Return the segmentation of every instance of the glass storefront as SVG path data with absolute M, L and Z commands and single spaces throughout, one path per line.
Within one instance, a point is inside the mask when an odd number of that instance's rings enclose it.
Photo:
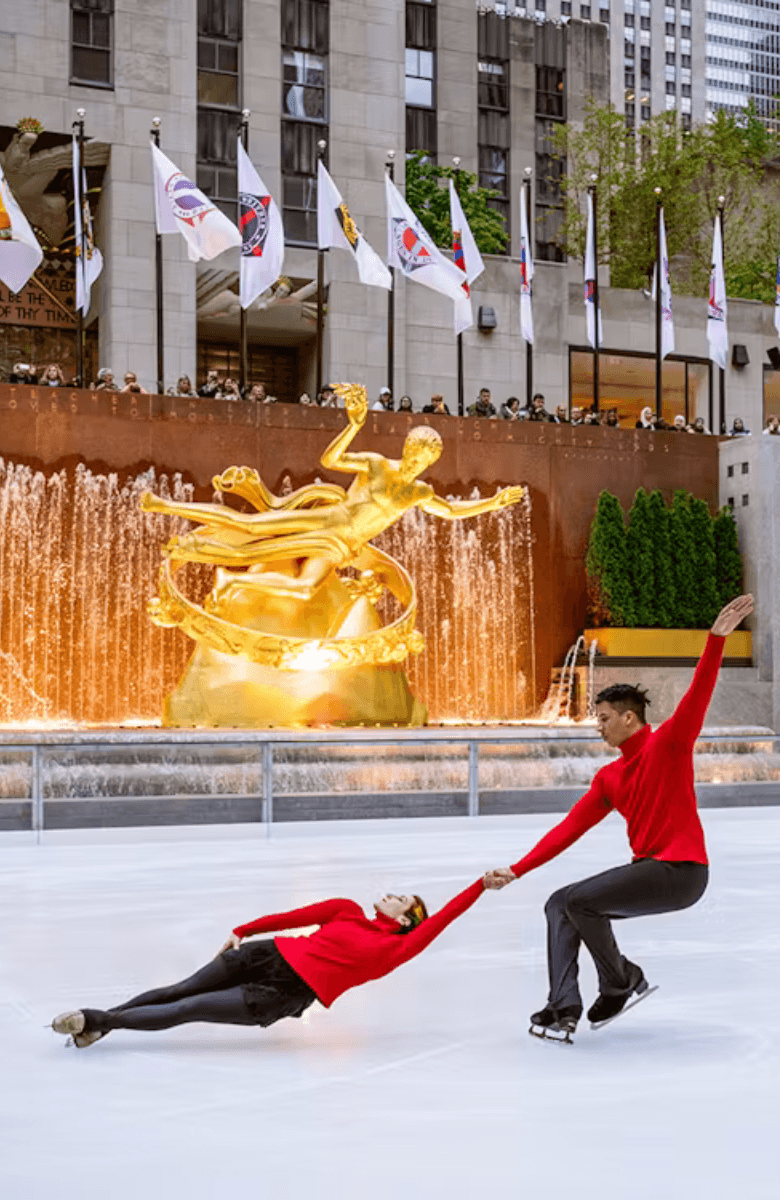
M 780 418 L 780 371 L 770 366 L 764 366 L 763 383 L 763 428 L 766 427 L 767 419 L 771 414 Z
M 623 351 L 618 353 L 602 350 L 599 357 L 599 410 L 616 409 L 620 425 L 625 428 L 634 427 L 643 408 L 648 407 L 655 413 L 655 355 Z M 662 418 L 670 425 L 680 413 L 690 423 L 698 416 L 704 418 L 705 424 L 710 429 L 710 363 L 704 359 L 687 359 L 677 356 L 664 359 L 662 377 Z M 570 407 L 593 408 L 593 350 L 571 348 L 570 353 Z

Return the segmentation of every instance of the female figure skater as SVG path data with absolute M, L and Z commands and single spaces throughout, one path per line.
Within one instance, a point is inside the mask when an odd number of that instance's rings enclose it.
M 190 1022 L 269 1026 L 283 1017 L 299 1017 L 316 999 L 327 1008 L 346 990 L 384 976 L 420 953 L 454 920 L 474 903 L 486 886 L 502 886 L 480 878 L 431 917 L 419 896 L 387 894 L 374 903 L 375 917 L 370 920 L 352 899 L 330 899 L 285 913 L 266 916 L 235 928 L 214 960 L 180 983 L 148 991 L 108 1011 L 86 1008 L 61 1014 L 52 1021 L 54 1031 L 71 1036 L 76 1046 L 83 1049 L 114 1029 L 159 1030 Z M 253 935 L 314 925 L 321 927 L 312 935 L 244 942 Z

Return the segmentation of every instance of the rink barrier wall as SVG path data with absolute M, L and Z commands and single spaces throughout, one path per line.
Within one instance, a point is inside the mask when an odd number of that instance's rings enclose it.
M 0 798 L 0 831 L 31 831 L 39 843 L 46 830 L 237 824 L 260 824 L 270 836 L 273 825 L 299 822 L 371 819 L 490 816 L 568 811 L 587 786 L 481 788 L 479 783 L 480 747 L 498 744 L 491 738 L 416 734 L 367 736 L 364 730 L 356 737 L 346 733 L 328 739 L 328 746 L 369 746 L 396 747 L 453 746 L 467 751 L 467 786 L 461 789 L 304 792 L 274 792 L 275 751 L 318 745 L 309 737 L 269 741 L 177 736 L 174 743 L 154 739 L 147 747 L 171 751 L 188 749 L 249 752 L 257 771 L 260 786 L 248 792 L 180 792 L 132 795 L 90 790 L 79 794 L 78 781 L 69 794 L 57 795 L 52 783 L 52 758 L 62 771 L 62 760 L 73 759 L 70 770 L 95 769 L 88 757 L 103 753 L 138 762 L 138 744 L 87 739 L 57 741 L 53 744 L 3 742 L 0 746 L 0 755 L 27 760 L 28 795 Z M 780 778 L 705 783 L 696 783 L 699 808 L 780 806 Z M 731 746 L 742 741 L 752 748 L 757 741 L 775 754 L 780 750 L 780 738 L 773 735 L 742 737 L 731 734 L 707 735 L 701 741 Z M 501 745 L 539 744 L 538 737 L 504 737 Z

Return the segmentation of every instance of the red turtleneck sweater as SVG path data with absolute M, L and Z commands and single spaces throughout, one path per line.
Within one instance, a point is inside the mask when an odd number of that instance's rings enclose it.
M 273 939 L 279 952 L 298 975 L 310 986 L 324 1006 L 328 1007 L 346 990 L 386 975 L 421 952 L 456 918 L 466 911 L 483 892 L 483 884 L 481 878 L 408 933 L 402 933 L 397 921 L 378 913 L 373 920 L 367 918 L 358 904 L 348 899 L 331 899 L 285 913 L 267 916 L 237 927 L 232 931 L 240 938 L 280 930 L 319 924 L 319 930 L 312 935 Z
M 672 716 L 654 731 L 647 724 L 620 746 L 621 757 L 599 770 L 588 792 L 576 803 L 567 816 L 510 869 L 519 877 L 557 856 L 614 809 L 624 817 L 634 859 L 651 858 L 666 861 L 687 861 L 708 864 L 703 833 L 697 810 L 694 786 L 693 749 L 716 683 L 725 639 L 710 634 L 691 684 Z

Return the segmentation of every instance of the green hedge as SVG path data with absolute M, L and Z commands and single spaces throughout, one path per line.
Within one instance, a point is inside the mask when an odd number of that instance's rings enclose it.
M 741 592 L 742 572 L 734 515 L 730 508 L 723 508 L 713 519 L 705 502 L 680 489 L 675 492 L 671 506 L 666 506 L 659 490 L 649 494 L 640 487 L 626 519 L 618 498 L 607 491 L 601 492 L 591 527 L 586 564 L 588 587 L 588 621 L 591 626 L 682 628 L 709 628 L 721 607 Z

